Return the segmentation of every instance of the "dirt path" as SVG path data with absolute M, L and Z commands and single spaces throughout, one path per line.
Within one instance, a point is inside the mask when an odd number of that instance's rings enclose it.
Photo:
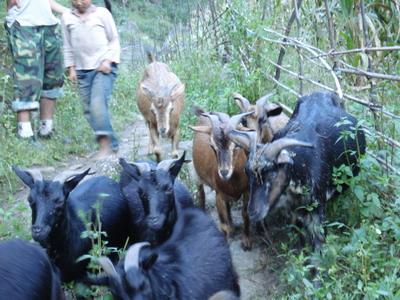
M 259 238 L 255 238 L 254 246 L 251 251 L 243 251 L 240 245 L 241 229 L 242 221 L 240 209 L 240 205 L 235 205 L 232 209 L 232 214 L 236 229 L 234 236 L 230 241 L 230 247 L 233 259 L 236 269 L 239 274 L 243 300 L 252 299 L 271 299 L 271 293 L 275 288 L 277 284 L 276 275 L 268 271 L 267 265 L 271 258 L 266 255 L 267 251 L 265 244 Z M 141 116 L 137 115 L 134 123 L 130 124 L 120 135 L 120 149 L 117 155 L 113 155 L 103 160 L 98 161 L 92 160 L 93 152 L 86 156 L 78 157 L 69 157 L 56 168 L 52 167 L 40 167 L 45 177 L 50 178 L 57 173 L 65 171 L 71 171 L 84 170 L 90 167 L 97 175 L 113 175 L 117 174 L 119 169 L 118 158 L 123 157 L 129 161 L 146 157 L 148 146 L 148 138 L 147 129 Z M 210 190 L 206 190 L 207 208 L 218 225 L 218 219 L 215 207 L 215 194 Z M 187 159 L 191 159 L 191 141 L 183 141 L 180 145 L 180 150 L 187 150 Z M 24 189 L 17 194 L 16 198 L 26 202 L 28 189 Z M 193 192 L 194 186 L 193 176 L 190 175 L 183 179 Z M 163 140 L 162 144 L 165 153 L 171 150 L 170 140 Z M 190 163 L 182 173 L 193 174 Z M 26 226 L 30 226 L 29 221 L 31 216 L 27 217 L 27 222 Z

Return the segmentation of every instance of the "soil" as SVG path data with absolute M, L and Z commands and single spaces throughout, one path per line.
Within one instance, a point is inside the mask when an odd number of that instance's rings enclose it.
M 245 300 L 250 299 L 272 299 L 278 285 L 277 275 L 268 266 L 274 260 L 274 255 L 268 255 L 268 247 L 263 238 L 259 233 L 254 238 L 253 249 L 250 251 L 243 251 L 240 244 L 242 221 L 241 214 L 241 203 L 237 203 L 232 208 L 232 215 L 235 226 L 235 232 L 229 241 L 231 253 L 233 258 L 234 264 L 239 275 L 242 294 L 241 299 Z M 136 115 L 132 124 L 128 125 L 124 131 L 119 134 L 120 140 L 120 148 L 117 154 L 111 155 L 101 160 L 94 160 L 95 153 L 80 157 L 78 156 L 69 157 L 57 167 L 48 167 L 46 166 L 38 167 L 42 172 L 45 178 L 51 178 L 57 173 L 67 171 L 83 171 L 90 167 L 94 175 L 111 175 L 115 177 L 120 169 L 118 159 L 122 157 L 129 161 L 147 157 L 148 145 L 148 132 L 143 119 L 140 115 Z M 206 189 L 206 201 L 207 210 L 212 216 L 218 225 L 218 218 L 215 206 L 215 193 L 209 189 Z M 192 176 L 194 171 L 189 163 L 182 172 L 182 179 L 189 187 L 191 191 L 195 192 L 195 183 Z M 187 159 L 191 159 L 191 141 L 181 141 L 180 146 L 180 150 L 187 150 Z M 169 140 L 162 140 L 161 142 L 165 155 L 171 150 L 171 145 Z M 16 195 L 16 199 L 26 200 L 29 190 L 25 188 Z M 255 234 L 254 227 L 252 232 Z M 30 226 L 27 220 L 27 226 Z M 30 217 L 26 219 L 30 221 Z

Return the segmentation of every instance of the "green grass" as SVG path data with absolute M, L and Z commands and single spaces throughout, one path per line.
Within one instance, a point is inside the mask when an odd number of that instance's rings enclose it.
M 273 292 L 275 299 L 400 299 L 400 281 L 400 181 L 399 176 L 386 172 L 374 158 L 366 154 L 359 176 L 345 182 L 351 187 L 328 205 L 327 224 L 327 236 L 321 263 L 320 288 L 315 288 L 309 275 L 307 263 L 311 250 L 297 248 L 298 234 L 289 228 L 279 228 L 286 234 L 282 242 L 274 246 L 278 251 L 275 263 L 267 267 L 280 279 Z M 196 105 L 210 111 L 223 111 L 231 114 L 239 112 L 231 98 L 232 92 L 239 92 L 253 101 L 274 89 L 274 84 L 265 75 L 275 73 L 268 60 L 276 61 L 279 50 L 278 45 L 261 40 L 263 37 L 276 38 L 265 33 L 262 28 L 269 27 L 281 32 L 285 27 L 292 8 L 279 1 L 268 3 L 269 7 L 265 19 L 261 21 L 262 2 L 231 1 L 233 9 L 220 21 L 230 43 L 231 61 L 224 66 L 215 56 L 215 49 L 206 46 L 201 50 L 183 51 L 180 58 L 168 62 L 173 70 L 187 86 L 185 109 L 181 119 L 182 140 L 191 139 L 192 134 L 187 125 L 197 122 L 191 107 Z M 19 236 L 30 240 L 28 203 L 16 201 L 16 193 L 22 185 L 9 168 L 14 164 L 23 167 L 47 165 L 56 167 L 70 156 L 80 156 L 96 150 L 93 134 L 83 116 L 81 104 L 75 88 L 67 83 L 65 93 L 58 103 L 55 122 L 57 130 L 53 138 L 42 142 L 43 149 L 31 149 L 27 143 L 15 138 L 15 115 L 8 109 L 9 83 L 4 86 L 0 85 L 0 95 L 5 99 L 0 118 L 0 239 Z M 161 40 L 172 27 L 174 14 L 169 1 L 155 4 L 145 1 L 137 1 L 122 11 L 115 8 L 114 16 L 121 29 L 128 21 L 136 23 L 136 32 L 120 32 L 125 43 L 135 36 L 151 45 Z M 115 86 L 111 108 L 114 127 L 121 133 L 135 118 L 136 108 L 134 93 L 145 62 L 141 62 L 136 65 L 128 65 L 121 69 Z M 303 4 L 301 39 L 325 50 L 329 49 L 322 1 L 309 2 Z M 368 108 L 346 101 L 346 109 L 371 128 L 380 127 L 383 132 L 396 140 L 400 140 L 400 121 L 385 117 L 379 111 L 375 120 Z M 350 39 L 354 19 L 348 16 L 352 1 L 336 1 L 333 8 L 338 34 L 338 45 L 344 48 L 357 41 Z M 398 100 L 400 85 L 387 81 L 378 81 L 376 89 L 379 100 L 386 110 L 399 115 L 400 107 Z M 400 75 L 399 53 L 387 53 L 382 57 L 374 57 L 376 71 Z M 388 161 L 399 168 L 400 164 L 400 150 L 386 147 L 378 151 L 380 137 L 368 135 L 368 149 L 381 157 L 388 152 Z M 391 21 L 381 28 L 380 37 L 387 45 L 398 44 L 398 23 Z M 340 74 L 343 91 L 368 99 L 368 91 L 356 91 L 358 83 L 353 75 Z M 304 72 L 307 76 L 332 86 L 332 77 L 325 71 L 310 64 L 305 64 Z M 277 94 L 272 98 L 272 102 L 281 102 L 293 108 L 297 97 L 281 89 L 276 89 Z M 298 68 L 298 56 L 296 51 L 288 46 L 283 64 L 296 72 Z M 377 16 L 376 9 L 391 9 L 394 17 L 399 17 L 390 1 L 384 1 L 384 6 L 374 5 L 374 1 L 367 0 L 370 16 Z M 297 91 L 299 80 L 282 72 L 281 81 Z M 196 191 L 190 173 L 185 169 L 182 176 L 190 185 L 191 191 Z M 346 57 L 348 62 L 362 66 L 361 56 Z M 319 89 L 305 82 L 305 92 Z M 243 68 L 242 53 L 249 55 L 245 64 L 248 72 Z M 0 42 L 4 41 L 4 34 L 0 29 Z M 7 82 L 6 78 L 0 73 L 1 82 Z M 380 17 L 374 17 L 373 21 L 376 25 Z M 250 35 L 246 28 L 256 33 Z M 297 32 L 294 25 L 293 36 Z

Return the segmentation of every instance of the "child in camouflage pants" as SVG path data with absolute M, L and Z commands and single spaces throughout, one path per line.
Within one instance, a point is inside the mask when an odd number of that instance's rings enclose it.
M 63 66 L 61 48 L 61 37 L 57 30 L 58 22 L 51 10 L 62 13 L 68 9 L 51 0 L 7 0 L 6 30 L 12 56 L 14 79 L 13 87 L 14 91 L 14 100 L 11 108 L 17 113 L 18 129 L 18 136 L 22 138 L 29 138 L 33 136 L 32 127 L 30 121 L 30 111 L 40 109 L 40 120 L 39 136 L 46 137 L 50 136 L 53 128 L 53 116 L 55 105 L 55 100 L 62 94 L 63 78 Z

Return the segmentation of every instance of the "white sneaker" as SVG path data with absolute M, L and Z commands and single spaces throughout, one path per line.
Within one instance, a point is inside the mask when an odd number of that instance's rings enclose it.
M 25 139 L 33 136 L 33 132 L 32 127 L 30 122 L 18 122 L 18 136 Z
M 51 120 L 42 120 L 40 121 L 39 134 L 42 137 L 47 137 L 51 135 L 53 128 L 53 120 L 49 119 Z

